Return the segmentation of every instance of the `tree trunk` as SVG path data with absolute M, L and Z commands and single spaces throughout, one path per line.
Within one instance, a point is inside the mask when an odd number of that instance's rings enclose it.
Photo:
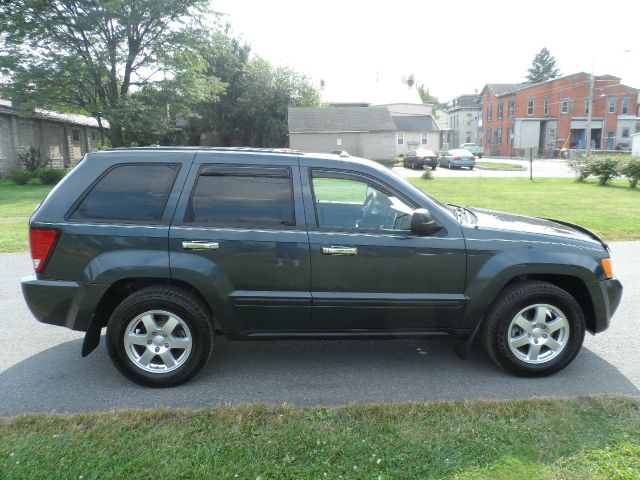
M 122 127 L 120 123 L 115 120 L 111 119 L 109 120 L 110 126 L 109 136 L 110 138 L 112 148 L 123 147 L 123 136 Z

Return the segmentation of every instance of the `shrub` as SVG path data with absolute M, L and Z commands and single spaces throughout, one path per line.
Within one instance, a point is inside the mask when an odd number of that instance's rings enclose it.
M 577 157 L 568 159 L 567 163 L 569 167 L 574 173 L 578 181 L 582 181 L 591 175 L 591 158 L 585 155 L 582 155 Z
M 613 177 L 619 176 L 618 169 L 618 161 L 611 156 L 599 155 L 592 158 L 590 171 L 592 175 L 598 177 L 600 185 L 606 185 Z
M 34 176 L 39 168 L 43 165 L 40 151 L 39 147 L 29 146 L 22 152 L 17 155 L 19 162 L 23 165 L 27 172 Z
M 52 168 L 41 168 L 37 173 L 38 178 L 40 179 L 42 183 L 48 185 L 52 185 L 56 184 L 66 175 L 66 171 L 62 169 Z
M 425 170 L 421 176 L 422 179 L 433 179 L 433 176 L 432 171 L 429 167 L 429 169 Z
M 620 161 L 619 168 L 619 173 L 628 179 L 631 188 L 636 188 L 637 184 L 640 179 L 640 157 L 631 157 L 631 158 Z
M 10 180 L 12 180 L 15 184 L 20 185 L 24 185 L 30 180 L 32 176 L 26 169 L 22 168 L 15 168 L 10 171 L 8 176 Z

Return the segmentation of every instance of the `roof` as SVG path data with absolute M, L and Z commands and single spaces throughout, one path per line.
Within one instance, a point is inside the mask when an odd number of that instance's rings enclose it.
M 98 123 L 95 117 L 85 115 L 69 113 L 64 113 L 47 110 L 36 108 L 33 113 L 34 117 L 52 121 L 87 126 L 97 128 L 99 127 Z M 5 107 L 2 112 L 17 115 L 20 114 L 14 107 L 11 101 L 0 99 L 0 107 Z M 109 123 L 106 119 L 102 118 L 102 124 L 103 128 L 109 128 Z
M 398 131 L 409 132 L 439 131 L 440 129 L 431 115 L 401 115 L 403 116 L 394 115 L 392 118 L 396 126 Z
M 528 82 L 520 83 L 500 84 L 494 83 L 486 84 L 485 88 L 488 88 L 497 96 L 513 93 L 517 91 L 527 87 L 533 85 L 532 83 Z
M 447 104 L 447 110 L 450 111 L 461 109 L 480 109 L 482 101 L 482 96 L 478 94 L 464 94 L 466 95 L 461 95 L 455 98 Z
M 355 132 L 396 131 L 396 127 L 387 108 L 383 107 L 335 107 L 331 108 L 290 108 L 288 114 L 289 132 L 294 134 L 299 133 L 332 133 Z

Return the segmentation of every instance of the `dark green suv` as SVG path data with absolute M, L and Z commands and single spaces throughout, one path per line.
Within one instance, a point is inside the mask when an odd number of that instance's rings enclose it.
M 605 330 L 621 298 L 622 286 L 612 275 L 608 248 L 596 235 L 578 226 L 556 221 L 442 204 L 378 164 L 362 159 L 277 150 L 156 148 L 106 150 L 88 155 L 47 197 L 30 219 L 30 241 L 35 274 L 22 280 L 24 297 L 37 320 L 86 332 L 81 354 L 88 355 L 98 344 L 104 326 L 108 351 L 115 365 L 131 380 L 147 386 L 174 386 L 191 379 L 205 365 L 213 349 L 214 333 L 232 339 L 362 337 L 405 337 L 449 334 L 459 354 L 464 355 L 476 337 L 499 366 L 522 376 L 549 375 L 570 363 L 581 347 L 586 330 L 595 333 Z

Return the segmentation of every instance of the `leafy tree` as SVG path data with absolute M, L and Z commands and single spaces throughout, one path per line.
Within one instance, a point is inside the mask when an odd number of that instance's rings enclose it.
M 557 66 L 557 61 L 546 47 L 544 47 L 536 54 L 528 71 L 527 79 L 529 82 L 536 83 L 556 78 L 561 74 L 559 69 Z
M 224 88 L 216 77 L 205 75 L 204 66 L 192 44 L 202 30 L 195 20 L 206 14 L 208 0 L 15 0 L 0 3 L 0 70 L 9 80 L 2 90 L 25 112 L 37 106 L 59 110 L 84 112 L 95 116 L 100 124 L 101 116 L 109 119 L 111 140 L 114 147 L 125 143 L 123 126 L 145 120 L 147 125 L 153 125 L 158 113 L 145 102 L 157 95 L 163 97 L 169 117 L 178 113 L 169 107 L 180 105 L 180 101 L 216 97 Z
M 409 75 L 402 77 L 402 83 L 406 85 L 409 89 L 416 88 L 418 94 L 423 104 L 434 104 L 434 110 L 440 108 L 441 105 L 437 97 L 430 94 L 429 87 L 425 86 L 425 84 L 421 82 L 416 79 L 414 73 L 409 74 Z

